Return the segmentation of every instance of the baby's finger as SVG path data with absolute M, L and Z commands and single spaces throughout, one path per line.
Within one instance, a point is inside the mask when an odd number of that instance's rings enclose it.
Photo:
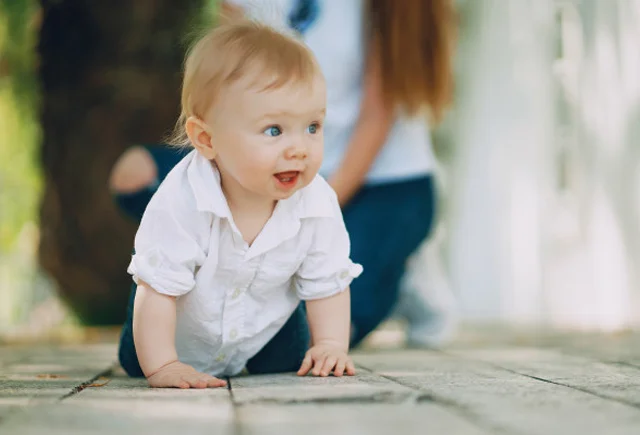
M 195 374 L 183 375 L 182 378 L 184 381 L 188 383 L 191 388 L 201 389 L 206 388 L 207 384 L 207 382 L 203 379 L 197 373 Z
M 339 377 L 343 376 L 345 369 L 347 360 L 344 358 L 339 358 L 334 369 L 334 376 Z
M 150 383 L 151 386 L 157 388 L 175 388 L 186 389 L 191 388 L 189 384 L 180 378 L 173 378 L 171 379 L 159 379 L 152 383 Z
M 147 379 L 150 387 L 155 388 L 179 388 L 184 389 L 189 388 L 189 384 L 184 381 L 178 376 L 174 376 L 162 375 L 157 374 L 152 376 Z
M 199 373 L 199 381 L 203 383 L 204 385 L 203 389 L 204 388 L 206 388 L 210 387 L 209 383 L 212 379 L 216 381 L 214 385 L 217 386 L 218 384 L 217 379 L 207 374 L 201 373 Z
M 312 368 L 313 362 L 311 355 L 307 353 L 302 363 L 300 368 L 297 373 L 298 376 L 305 376 L 309 371 Z
M 315 360 L 314 365 L 312 372 L 313 376 L 319 376 L 321 372 L 321 370 L 327 357 L 328 356 L 324 355 Z
M 353 361 L 350 359 L 349 359 L 346 364 L 346 374 L 352 376 L 356 374 L 356 370 Z
M 190 387 L 189 383 L 181 379 L 177 379 L 179 380 L 174 381 L 172 387 L 183 389 L 189 389 Z
M 207 387 L 213 388 L 224 387 L 228 384 L 227 383 L 226 381 L 212 376 L 208 376 L 206 380 L 207 384 Z
M 321 370 L 320 375 L 324 377 L 329 375 L 336 364 L 338 358 L 332 355 L 330 355 L 325 361 L 323 365 Z

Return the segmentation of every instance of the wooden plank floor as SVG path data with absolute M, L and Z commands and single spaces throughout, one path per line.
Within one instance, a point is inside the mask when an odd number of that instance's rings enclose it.
M 566 434 L 595 435 L 640 434 L 640 338 L 638 334 L 610 336 L 541 334 L 527 337 L 487 333 L 462 339 L 442 351 L 411 350 L 398 348 L 371 349 L 354 354 L 360 371 L 356 377 L 330 378 L 299 378 L 292 374 L 231 378 L 229 389 L 197 390 L 149 389 L 144 380 L 127 379 L 115 364 L 115 345 L 111 343 L 84 345 L 8 345 L 0 347 L 0 434 L 203 434 L 376 434 L 437 434 L 456 435 L 497 434 L 532 435 Z

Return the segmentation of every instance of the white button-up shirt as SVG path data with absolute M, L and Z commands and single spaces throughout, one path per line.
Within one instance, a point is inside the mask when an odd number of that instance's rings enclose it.
M 135 251 L 128 269 L 137 283 L 140 278 L 160 293 L 177 297 L 176 349 L 180 360 L 200 371 L 216 376 L 238 374 L 246 364 L 281 328 L 301 301 L 330 297 L 346 289 L 354 278 L 362 273 L 362 267 L 349 259 L 350 243 L 335 193 L 322 177 L 318 176 L 308 185 L 287 199 L 278 202 L 272 215 L 251 246 L 247 244 L 236 226 L 221 188 L 219 171 L 207 160 L 194 150 L 170 172 L 148 205 L 135 238 Z

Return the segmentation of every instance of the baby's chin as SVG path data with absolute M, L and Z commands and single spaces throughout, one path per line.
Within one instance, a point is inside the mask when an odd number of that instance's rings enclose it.
M 309 185 L 313 179 L 313 177 L 309 178 L 305 177 L 300 179 L 299 179 L 296 185 L 290 189 L 284 190 L 276 190 L 276 200 L 284 200 L 289 198 L 302 189 Z
M 300 187 L 297 187 L 286 192 L 277 192 L 274 197 L 275 200 L 285 200 L 291 197 L 304 186 Z

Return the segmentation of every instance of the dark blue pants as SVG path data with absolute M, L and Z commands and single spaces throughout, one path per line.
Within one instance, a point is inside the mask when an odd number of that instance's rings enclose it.
M 406 260 L 429 234 L 433 221 L 436 197 L 432 176 L 422 176 L 411 179 L 363 187 L 343 210 L 344 220 L 351 239 L 351 260 L 363 265 L 365 272 L 351 284 L 352 347 L 357 345 L 372 331 L 388 317 L 397 302 L 400 282 L 405 270 Z M 296 370 L 307 348 L 309 333 L 304 310 L 300 307 L 278 334 L 247 364 L 251 373 L 269 373 Z M 131 331 L 133 295 L 129 305 L 129 317 L 122 331 L 120 357 L 121 362 L 132 368 L 130 375 L 141 374 L 137 364 Z M 123 211 L 139 221 L 154 191 L 149 189 L 137 193 L 115 197 Z M 158 166 L 159 178 L 163 179 L 172 167 L 184 156 L 184 152 L 166 148 L 148 147 Z
M 356 346 L 371 332 L 388 317 L 397 302 L 400 288 L 400 282 L 405 270 L 407 259 L 427 237 L 431 229 L 435 206 L 434 182 L 431 176 L 424 176 L 415 179 L 364 187 L 342 211 L 351 242 L 351 257 L 354 262 L 362 264 L 364 270 L 361 276 L 351 283 L 351 315 L 353 328 L 351 345 Z

